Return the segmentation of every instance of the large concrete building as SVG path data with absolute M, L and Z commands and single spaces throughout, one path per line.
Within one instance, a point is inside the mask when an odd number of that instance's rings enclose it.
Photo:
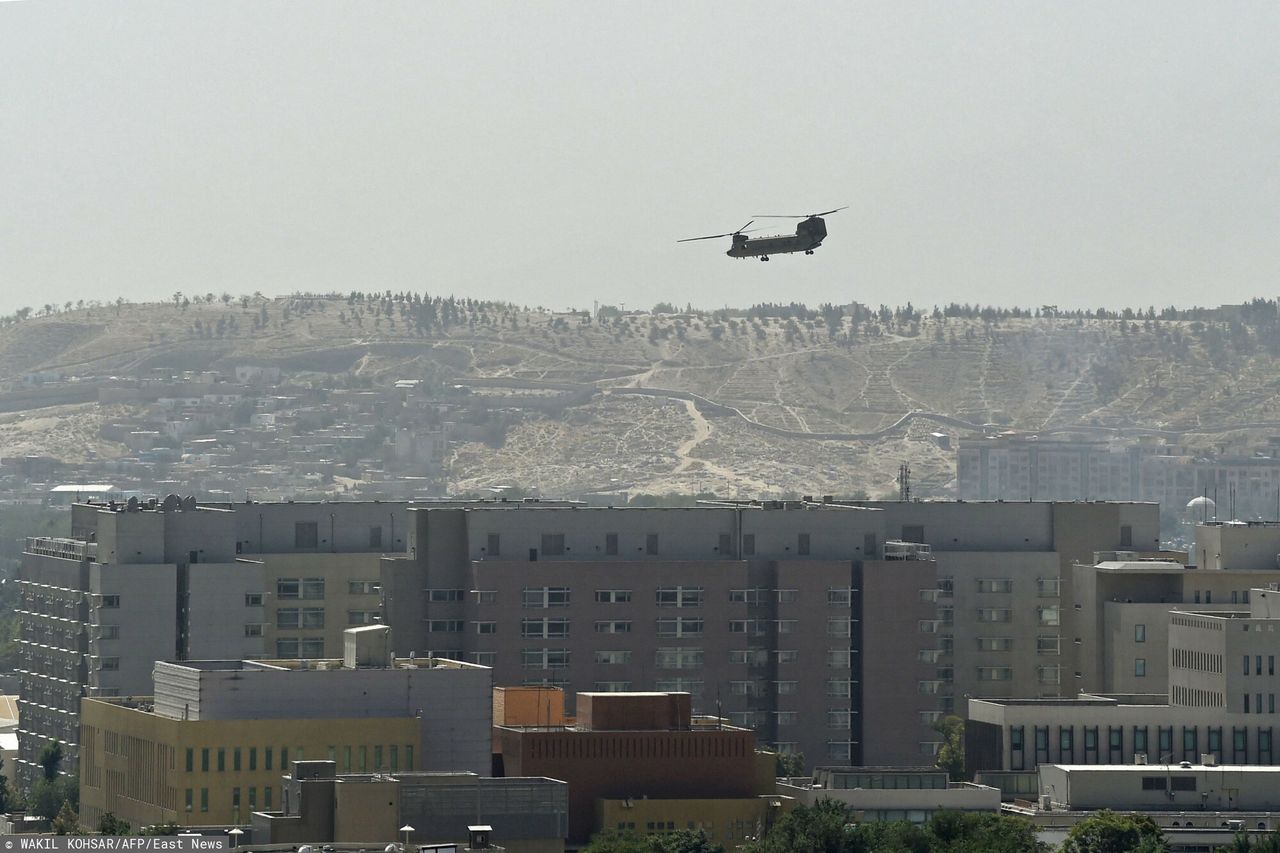
M 342 652 L 342 631 L 349 626 L 380 621 L 379 558 L 405 549 L 408 504 L 403 502 L 198 504 L 172 495 L 164 500 L 74 504 L 71 538 L 29 538 L 17 580 L 22 710 L 18 767 L 23 781 L 33 780 L 39 751 L 54 738 L 64 743 L 64 771 L 74 774 L 78 766 L 78 715 L 80 698 L 149 694 L 152 668 L 156 660 L 334 657 Z
M 488 773 L 490 768 L 491 672 L 486 668 L 455 661 L 391 659 L 384 626 L 350 629 L 344 659 L 316 661 L 200 661 L 156 664 L 153 696 L 83 700 L 81 730 L 81 817 L 90 826 L 106 811 L 138 825 L 172 822 L 182 825 L 246 824 L 251 811 L 279 806 L 279 782 L 292 761 L 323 757 L 346 773 L 418 771 Z
M 1027 773 L 1046 763 L 1101 764 L 1195 762 L 1208 755 L 1217 763 L 1274 765 L 1280 756 L 1274 746 L 1280 676 L 1276 672 L 1276 632 L 1280 622 L 1280 593 L 1273 589 L 1252 589 L 1247 611 L 1172 610 L 1167 612 L 1167 695 L 1083 695 L 1071 700 L 1024 700 L 970 699 L 966 737 L 966 758 L 973 771 Z
M 1071 566 L 1101 549 L 1158 547 L 1158 510 L 1153 504 L 845 503 L 825 500 L 722 504 L 680 509 L 616 509 L 527 505 L 412 508 L 407 556 L 383 560 L 384 609 L 401 645 L 493 666 L 498 684 L 552 684 L 573 692 L 648 690 L 689 692 L 697 710 L 725 716 L 782 752 L 802 752 L 811 763 L 915 765 L 937 747 L 931 724 L 966 695 L 1058 696 L 1062 671 L 1074 670 L 1074 647 L 1062 642 L 1063 600 L 1071 601 Z

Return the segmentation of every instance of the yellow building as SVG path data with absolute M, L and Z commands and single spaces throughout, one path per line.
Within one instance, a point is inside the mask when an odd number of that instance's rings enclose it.
M 172 822 L 182 826 L 247 824 L 252 811 L 280 808 L 282 777 L 288 774 L 291 762 L 308 759 L 332 759 L 343 772 L 406 771 L 421 768 L 421 720 L 415 717 L 308 719 L 240 719 L 186 720 L 157 716 L 148 699 L 84 699 L 81 710 L 81 822 L 92 827 L 106 811 L 137 826 Z
M 312 553 L 247 555 L 241 558 L 261 562 L 263 566 L 263 623 L 261 627 L 265 654 L 270 657 L 316 659 L 336 656 L 342 653 L 344 629 L 381 622 L 380 553 Z

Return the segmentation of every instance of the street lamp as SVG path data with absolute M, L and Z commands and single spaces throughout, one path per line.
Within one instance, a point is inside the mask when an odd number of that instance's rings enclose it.
M 404 833 L 405 836 L 404 841 L 404 845 L 407 851 L 409 840 L 409 834 L 415 831 L 415 828 L 408 824 L 406 824 L 400 828 L 400 832 Z
M 243 834 L 243 830 L 237 827 L 228 830 L 228 834 L 232 836 L 233 842 L 233 850 L 238 846 L 239 837 Z

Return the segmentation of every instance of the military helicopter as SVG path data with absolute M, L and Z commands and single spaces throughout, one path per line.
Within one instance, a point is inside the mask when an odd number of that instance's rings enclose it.
M 709 239 L 716 239 L 728 236 L 732 238 L 732 247 L 725 253 L 731 257 L 741 258 L 754 256 L 767 263 L 771 254 L 792 253 L 802 251 L 807 255 L 812 255 L 814 249 L 821 245 L 827 234 L 823 217 L 847 208 L 847 206 L 823 212 L 805 215 L 757 215 L 757 219 L 770 218 L 794 218 L 803 220 L 796 226 L 795 235 L 780 235 L 756 238 L 747 238 L 748 229 L 755 219 L 733 232 L 679 240 L 676 242 L 686 242 Z

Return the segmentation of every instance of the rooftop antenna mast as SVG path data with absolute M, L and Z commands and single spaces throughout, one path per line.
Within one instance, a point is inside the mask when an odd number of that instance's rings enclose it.
M 898 475 L 899 495 L 899 500 L 905 502 L 910 501 L 911 497 L 910 472 L 909 464 L 904 462 L 900 466 Z

